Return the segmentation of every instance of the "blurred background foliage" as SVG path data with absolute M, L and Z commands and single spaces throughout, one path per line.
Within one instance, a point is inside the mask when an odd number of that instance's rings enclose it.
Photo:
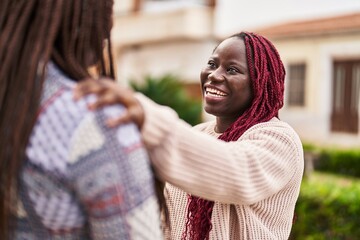
M 304 144 L 304 151 L 311 154 L 314 171 L 305 175 L 301 187 L 300 195 L 297 203 L 295 212 L 297 216 L 297 220 L 293 226 L 290 239 L 293 240 L 353 240 L 360 239 L 360 149 L 343 149 L 319 147 L 309 144 Z
M 154 101 L 159 104 L 168 106 L 175 110 L 178 113 L 179 117 L 188 123 L 193 126 L 201 122 L 202 120 L 202 105 L 201 100 L 196 99 L 192 98 L 188 95 L 184 86 L 179 79 L 175 75 L 168 74 L 158 77 L 146 76 L 142 84 L 138 84 L 134 81 L 130 81 L 130 86 L 135 90 L 142 93 L 147 96 Z

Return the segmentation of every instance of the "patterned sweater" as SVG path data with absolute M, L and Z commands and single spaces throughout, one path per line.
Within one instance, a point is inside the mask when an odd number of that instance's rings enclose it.
M 94 95 L 74 103 L 72 89 L 75 83 L 66 77 L 54 64 L 50 63 L 44 88 L 41 106 L 37 122 L 33 130 L 27 149 L 27 161 L 25 161 L 21 175 L 20 199 L 15 220 L 16 230 L 14 239 L 67 239 L 142 239 L 147 240 L 162 239 L 159 211 L 156 197 L 154 193 L 153 176 L 149 165 L 148 156 L 142 144 L 139 131 L 132 123 L 113 129 L 105 127 L 104 120 L 110 116 L 118 116 L 123 110 L 122 106 L 112 106 L 99 111 L 92 112 L 88 110 L 86 104 L 94 100 Z
M 215 202 L 212 217 L 213 228 L 210 233 L 210 240 L 237 240 L 248 239 L 252 240 L 269 239 L 283 240 L 288 239 L 291 229 L 295 205 L 299 194 L 304 165 L 302 144 L 297 134 L 289 125 L 275 118 L 268 122 L 257 124 L 246 131 L 237 141 L 226 143 L 216 138 L 220 135 L 214 132 L 215 122 L 209 122 L 198 125 L 196 130 L 178 118 L 175 112 L 168 108 L 157 105 L 139 94 L 138 99 L 145 110 L 146 116 L 145 123 L 142 129 L 142 135 L 150 154 L 153 163 L 161 178 L 168 182 L 165 192 L 170 214 L 171 230 L 167 229 L 165 233 L 168 239 L 180 240 L 185 227 L 185 221 L 187 213 L 187 192 Z

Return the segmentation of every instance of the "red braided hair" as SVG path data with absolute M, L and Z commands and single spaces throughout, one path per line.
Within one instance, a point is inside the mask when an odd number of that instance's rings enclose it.
M 250 107 L 218 138 L 227 142 L 238 140 L 245 131 L 254 125 L 259 123 L 268 121 L 274 117 L 278 117 L 278 111 L 283 105 L 284 88 L 285 70 L 283 64 L 277 51 L 273 44 L 267 39 L 254 33 L 242 32 L 229 37 L 237 37 L 243 39 L 245 44 L 247 60 L 250 78 L 252 81 L 253 99 Z M 205 240 L 209 239 L 209 234 L 212 228 L 211 217 L 214 204 L 214 201 L 209 201 L 189 194 L 188 199 L 188 210 L 186 224 L 186 228 L 181 239 L 201 240 Z

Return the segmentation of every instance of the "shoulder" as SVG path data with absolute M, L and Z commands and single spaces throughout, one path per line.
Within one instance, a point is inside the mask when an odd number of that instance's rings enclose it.
M 194 126 L 193 128 L 196 130 L 207 133 L 208 134 L 216 137 L 220 136 L 220 134 L 215 132 L 214 130 L 216 125 L 216 121 L 215 120 L 211 120 L 213 121 L 204 122 Z
M 270 133 L 268 134 L 275 133 L 279 133 L 294 138 L 299 138 L 297 133 L 295 131 L 289 124 L 274 117 L 270 120 L 269 121 L 257 124 L 248 129 L 243 135 L 244 136 L 252 135 L 256 132 L 263 131 Z
M 196 125 L 193 127 L 194 129 L 201 130 L 206 129 L 215 124 L 215 121 L 208 121 L 206 122 L 200 123 Z
M 263 140 L 268 141 L 273 143 L 271 144 L 280 144 L 287 148 L 295 150 L 300 156 L 303 155 L 303 150 L 301 140 L 299 136 L 293 128 L 287 123 L 278 119 L 279 118 L 274 118 L 269 121 L 257 124 L 248 129 L 239 139 L 239 141 L 244 140 Z
M 32 131 L 31 137 L 27 149 L 27 154 L 30 161 L 48 171 L 55 171 L 65 174 L 67 168 L 73 163 L 77 161 L 80 156 L 84 156 L 105 146 L 107 138 L 117 140 L 113 142 L 119 146 L 129 146 L 140 143 L 140 134 L 134 124 L 129 124 L 121 126 L 117 128 L 108 128 L 105 123 L 107 118 L 114 116 L 119 116 L 124 110 L 123 105 L 115 105 L 110 107 L 106 107 L 98 111 L 89 111 L 87 105 L 95 100 L 95 96 L 88 96 L 78 101 L 73 100 L 73 90 L 75 83 L 59 70 L 54 64 L 50 63 L 48 67 L 42 95 L 42 99 L 37 120 Z
M 73 132 L 71 139 L 71 145 L 69 149 L 69 158 L 71 162 L 74 162 L 86 155 L 98 150 L 106 148 L 108 152 L 115 151 L 119 153 L 123 151 L 127 154 L 141 147 L 141 136 L 139 131 L 135 124 L 131 123 L 126 124 L 113 128 L 106 127 L 106 120 L 109 118 L 121 115 L 124 110 L 124 107 L 120 105 L 105 107 L 99 111 L 91 112 L 86 112 L 81 118 L 81 120 L 76 128 Z
M 128 124 L 115 128 L 108 128 L 105 123 L 108 118 L 117 117 L 125 111 L 124 105 L 118 104 L 104 107 L 100 110 L 92 111 L 88 110 L 88 105 L 97 100 L 95 95 L 89 95 L 84 97 L 77 101 L 74 100 L 73 95 L 73 90 L 76 84 L 77 83 L 69 78 L 51 62 L 48 65 L 48 72 L 43 93 L 43 97 L 39 117 L 42 117 L 50 112 L 54 113 L 56 117 L 55 121 L 60 125 L 68 122 L 67 126 L 63 126 L 65 130 L 70 130 L 72 139 L 82 137 L 82 140 L 87 140 L 93 138 L 90 136 L 97 135 L 101 140 L 100 133 L 103 135 L 115 134 L 120 131 L 125 132 L 124 136 L 128 135 L 127 140 L 135 140 L 130 136 L 140 136 L 134 124 Z

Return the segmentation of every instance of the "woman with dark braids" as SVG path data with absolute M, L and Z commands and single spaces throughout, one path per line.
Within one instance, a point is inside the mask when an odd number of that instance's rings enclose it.
M 112 14 L 113 0 L 0 0 L 0 216 L 0 239 L 25 239 L 29 240 L 64 239 L 137 239 L 162 239 L 159 208 L 153 184 L 153 176 L 148 156 L 141 141 L 141 136 L 135 124 L 131 123 L 114 128 L 107 128 L 104 121 L 107 117 L 120 115 L 124 108 L 121 104 L 97 111 L 90 111 L 86 108 L 88 103 L 95 100 L 95 95 L 78 101 L 73 100 L 73 89 L 76 82 L 86 78 L 103 77 L 114 78 L 113 65 L 111 58 L 110 33 L 112 26 Z
M 193 128 L 178 118 L 175 112 L 167 107 L 158 105 L 140 94 L 134 94 L 130 91 L 115 85 L 111 87 L 92 81 L 79 83 L 74 94 L 78 98 L 85 94 L 94 93 L 99 95 L 98 101 L 90 105 L 92 109 L 111 103 L 122 102 L 129 109 L 123 115 L 108 120 L 108 125 L 112 126 L 131 120 L 136 121 L 141 129 L 142 135 L 158 175 L 167 182 L 164 193 L 166 197 L 169 214 L 170 226 L 165 232 L 168 239 L 212 240 L 271 239 L 289 239 L 295 206 L 299 193 L 303 172 L 303 153 L 301 141 L 295 131 L 286 123 L 280 120 L 278 114 L 283 104 L 285 70 L 278 53 L 272 43 L 265 38 L 254 33 L 243 32 L 225 39 L 214 50 L 200 76 L 205 111 L 215 116 L 215 120 L 203 123 Z

